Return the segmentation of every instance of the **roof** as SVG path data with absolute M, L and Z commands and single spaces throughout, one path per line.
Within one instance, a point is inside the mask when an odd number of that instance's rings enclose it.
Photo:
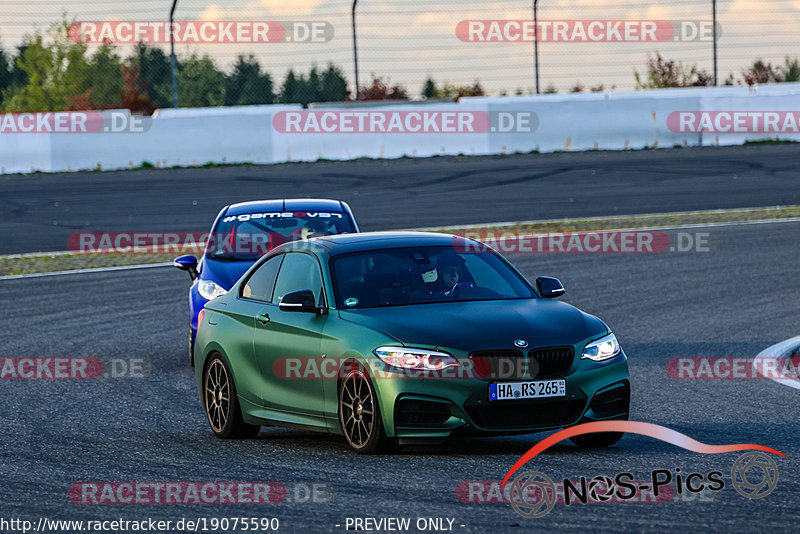
M 325 199 L 275 199 L 271 200 L 263 200 L 244 202 L 229 205 L 226 215 L 236 215 L 261 212 L 310 211 L 345 212 L 341 202 L 337 200 Z
M 355 234 L 344 234 L 315 238 L 308 241 L 309 244 L 323 246 L 332 255 L 336 255 L 377 249 L 434 246 L 453 246 L 455 240 L 464 240 L 460 237 L 441 233 L 419 232 L 408 232 L 396 231 L 394 232 L 367 232 Z

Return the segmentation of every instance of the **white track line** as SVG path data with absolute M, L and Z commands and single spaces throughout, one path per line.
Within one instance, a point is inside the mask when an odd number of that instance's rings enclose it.
M 165 262 L 165 263 L 143 264 L 138 265 L 122 266 L 96 268 L 88 269 L 70 270 L 42 273 L 38 273 L 15 275 L 0 276 L 0 281 L 5 280 L 48 277 L 65 275 L 78 274 L 97 273 L 115 271 L 132 270 L 171 266 L 174 264 L 171 262 Z
M 800 335 L 776 344 L 767 348 L 757 355 L 753 362 L 754 369 L 760 376 L 766 376 L 758 371 L 764 368 L 764 363 L 768 360 L 778 360 L 779 358 L 791 356 L 789 352 L 796 348 L 800 345 Z M 791 387 L 796 389 L 800 389 L 800 380 L 789 378 L 782 378 L 766 377 L 780 384 Z

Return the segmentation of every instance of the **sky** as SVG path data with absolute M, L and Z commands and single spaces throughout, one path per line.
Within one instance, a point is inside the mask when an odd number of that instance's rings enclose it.
M 405 86 L 412 95 L 418 95 L 426 78 L 432 76 L 438 83 L 471 84 L 478 80 L 490 94 L 534 91 L 533 43 L 529 42 L 463 42 L 455 32 L 460 20 L 532 20 L 531 2 L 480 0 L 359 0 L 357 12 L 357 30 L 361 84 L 373 73 Z M 351 0 L 178 0 L 176 20 L 229 20 L 325 22 L 332 28 L 332 39 L 325 43 L 289 42 L 246 44 L 181 44 L 176 48 L 179 55 L 195 53 L 212 57 L 220 68 L 228 69 L 239 54 L 253 54 L 279 82 L 290 68 L 305 72 L 314 64 L 325 67 L 330 61 L 340 66 L 352 84 L 354 68 L 352 49 Z M 553 84 L 562 93 L 577 84 L 625 90 L 635 88 L 634 70 L 644 71 L 648 55 L 659 51 L 664 57 L 712 71 L 712 43 L 697 41 L 655 43 L 540 42 L 540 63 L 541 89 Z M 800 0 L 718 0 L 718 22 L 721 29 L 718 45 L 720 79 L 726 79 L 729 73 L 741 79 L 741 71 L 758 58 L 781 65 L 786 57 L 800 57 Z M 71 20 L 103 21 L 108 20 L 167 20 L 171 0 L 0 0 L 0 42 L 6 50 L 19 44 L 26 34 L 43 30 L 66 15 Z M 670 0 L 662 2 L 631 0 L 540 0 L 539 20 L 628 20 L 711 21 L 711 0 Z M 125 56 L 131 47 L 121 45 L 120 52 Z

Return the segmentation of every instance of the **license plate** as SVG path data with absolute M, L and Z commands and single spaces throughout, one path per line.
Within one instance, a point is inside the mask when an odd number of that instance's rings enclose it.
M 490 383 L 490 401 L 499 400 L 530 399 L 552 397 L 566 397 L 566 380 L 562 379 L 558 380 L 536 381 L 501 383 Z

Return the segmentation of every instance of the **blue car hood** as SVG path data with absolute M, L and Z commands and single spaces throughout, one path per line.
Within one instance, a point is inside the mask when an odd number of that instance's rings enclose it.
M 384 333 L 409 346 L 434 347 L 467 351 L 501 349 L 514 349 L 514 339 L 525 339 L 528 343 L 528 348 L 571 345 L 579 343 L 591 337 L 604 335 L 608 330 L 605 324 L 598 318 L 585 313 L 570 305 L 549 299 L 523 299 L 518 300 L 461 302 L 375 308 L 339 312 L 341 318 Z
M 214 281 L 228 291 L 238 280 L 256 261 L 224 261 L 210 260 L 204 257 L 200 274 L 202 279 Z

